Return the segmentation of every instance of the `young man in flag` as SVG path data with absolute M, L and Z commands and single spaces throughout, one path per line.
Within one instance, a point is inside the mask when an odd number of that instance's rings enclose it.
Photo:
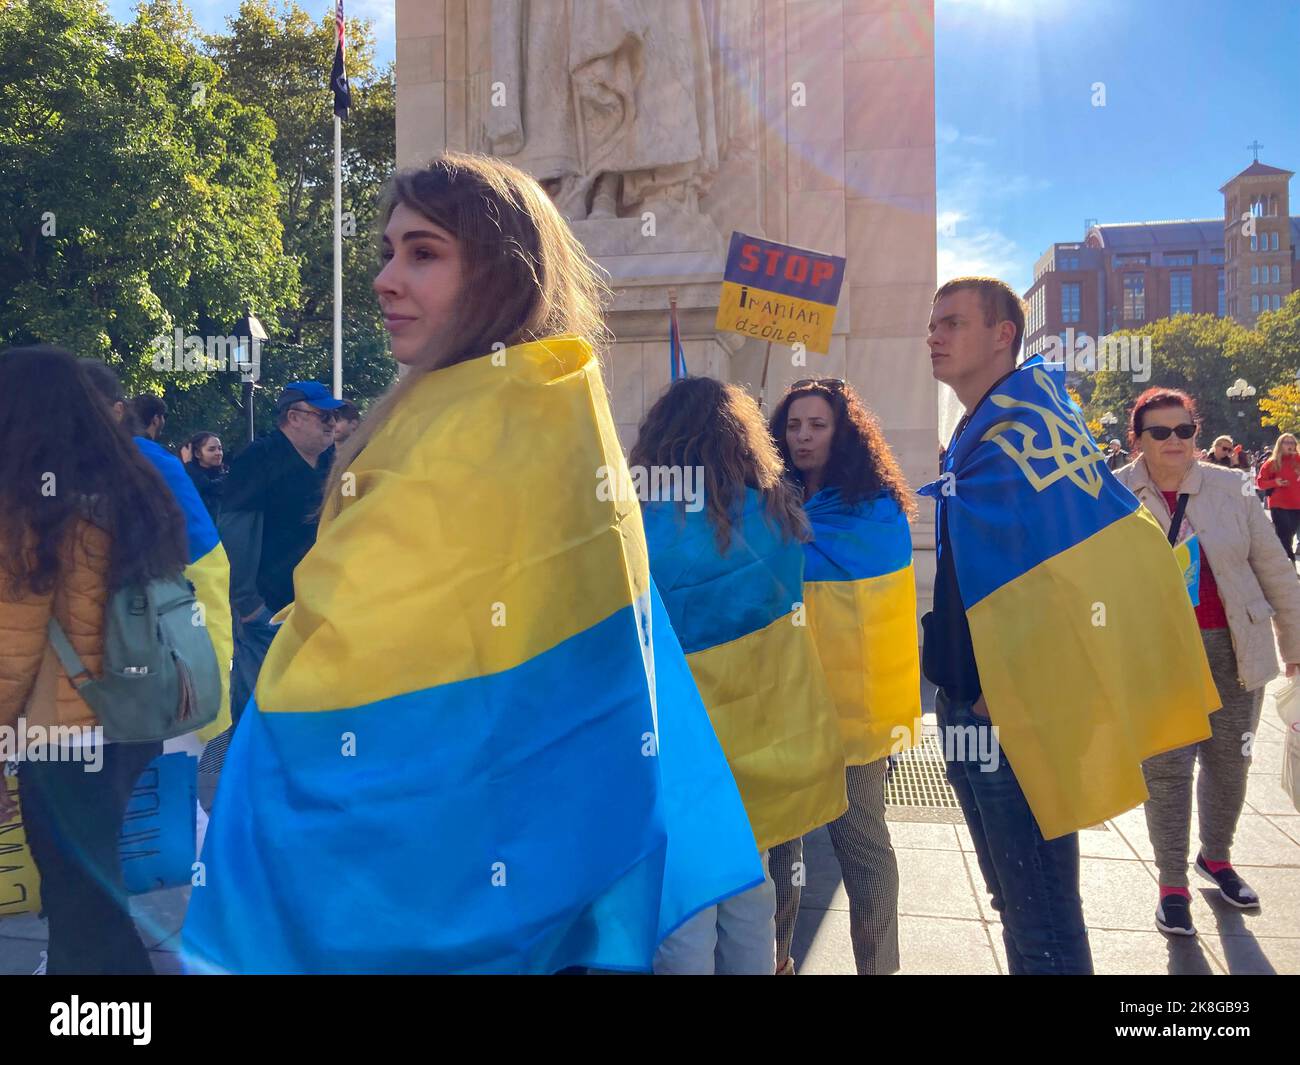
M 1052 368 L 1036 357 L 1016 368 L 1025 325 L 1023 305 L 1010 287 L 998 279 L 969 277 L 949 281 L 937 290 L 928 329 L 933 375 L 953 389 L 966 411 L 944 453 L 941 479 L 920 490 L 937 501 L 938 558 L 933 611 L 924 618 L 923 672 L 939 688 L 936 705 L 948 766 L 995 909 L 1000 911 L 1010 972 L 1018 973 L 1091 974 L 1092 963 L 1079 892 L 1078 832 L 1145 801 L 1142 760 L 1209 735 L 1208 714 L 1219 706 L 1179 568 L 1160 528 L 1114 478 Z M 983 730 L 993 728 L 998 756 L 992 763 L 977 754 L 995 748 Z

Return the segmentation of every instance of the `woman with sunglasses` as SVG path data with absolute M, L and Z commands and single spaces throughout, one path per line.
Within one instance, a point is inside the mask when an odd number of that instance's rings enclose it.
M 1193 770 L 1200 763 L 1198 793 L 1200 850 L 1196 859 L 1197 872 L 1217 885 L 1224 900 L 1242 910 L 1259 907 L 1259 898 L 1230 865 L 1230 848 L 1245 797 L 1252 739 L 1259 723 L 1264 685 L 1278 674 L 1275 634 L 1290 677 L 1300 662 L 1300 585 L 1263 511 L 1240 472 L 1193 459 L 1199 423 L 1193 398 L 1175 389 L 1150 388 L 1137 399 L 1130 416 L 1130 438 L 1137 460 L 1116 474 L 1167 530 L 1175 525 L 1171 543 L 1196 538 L 1200 562 L 1199 579 L 1192 594 L 1208 660 L 1223 706 L 1209 716 L 1213 732 L 1207 740 L 1153 757 L 1142 766 L 1150 796 L 1144 807 L 1160 880 L 1156 927 L 1169 934 L 1192 936 L 1188 866 Z
M 850 385 L 837 378 L 797 381 L 779 401 L 769 426 L 790 475 L 799 484 L 814 538 L 805 545 L 804 593 L 809 622 L 838 714 L 845 753 L 848 811 L 827 826 L 850 902 L 850 934 L 859 975 L 886 975 L 898 971 L 898 868 L 885 819 L 884 785 L 889 754 L 902 748 L 899 735 L 914 736 L 914 722 L 921 718 L 915 594 L 909 521 L 916 511 L 909 488 L 877 422 Z M 779 971 L 793 972 L 789 953 L 800 895 L 789 870 L 802 860 L 802 840 L 794 840 L 771 850 L 770 867 L 778 889 L 777 960 Z

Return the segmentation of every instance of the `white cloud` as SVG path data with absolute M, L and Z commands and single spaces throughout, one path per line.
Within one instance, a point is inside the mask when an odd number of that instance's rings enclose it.
M 956 234 L 946 236 L 941 233 L 938 239 L 937 267 L 940 283 L 955 276 L 980 275 L 1000 277 L 1006 280 L 1020 291 L 1025 287 L 1023 274 L 1025 257 L 1018 245 L 999 230 L 989 227 L 972 227 L 968 231 L 959 225 Z
M 1031 279 L 1033 256 L 1003 231 L 999 222 L 1028 193 L 1046 188 L 1050 182 L 1038 177 L 999 171 L 983 159 L 950 147 L 941 152 L 938 190 L 937 237 L 937 268 L 940 281 L 956 276 L 975 274 L 1001 277 L 1019 291 L 1024 291 Z M 940 126 L 940 140 L 948 136 L 947 144 L 974 144 L 952 127 Z

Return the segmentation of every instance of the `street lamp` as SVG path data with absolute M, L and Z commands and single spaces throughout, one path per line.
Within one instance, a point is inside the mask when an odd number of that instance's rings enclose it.
M 1225 394 L 1231 403 L 1235 405 L 1243 405 L 1251 401 L 1256 394 L 1257 390 L 1243 379 L 1239 378 L 1227 389 Z M 1244 417 L 1245 411 L 1239 408 L 1236 415 L 1240 418 Z
M 257 380 L 260 376 L 260 344 L 267 339 L 268 335 L 259 320 L 249 310 L 232 328 L 232 335 L 239 340 L 238 349 L 239 353 L 238 362 L 243 371 L 242 378 L 243 405 L 247 416 L 248 436 L 250 444 L 255 438 L 253 394 Z
M 1099 421 L 1105 431 L 1118 423 L 1118 418 L 1111 412 L 1106 412 L 1100 416 Z

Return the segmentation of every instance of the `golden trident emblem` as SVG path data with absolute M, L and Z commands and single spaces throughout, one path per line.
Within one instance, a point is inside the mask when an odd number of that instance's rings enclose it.
M 1049 441 L 1048 446 L 1041 446 L 1037 439 L 1038 430 L 1024 422 L 1009 420 L 995 424 L 982 436 L 981 441 L 992 440 L 1015 461 L 1037 493 L 1064 477 L 1096 499 L 1100 494 L 1102 479 L 1095 466 L 1105 458 L 1091 440 L 1077 413 L 1059 403 L 1055 389 L 1043 369 L 1033 368 L 1033 379 L 1051 402 L 1051 408 L 997 394 L 990 397 L 996 405 L 1006 408 L 1028 408 L 1042 417 Z M 1056 465 L 1043 476 L 1035 469 L 1032 461 L 1052 461 Z M 1008 430 L 1020 434 L 1019 448 L 1005 435 Z

